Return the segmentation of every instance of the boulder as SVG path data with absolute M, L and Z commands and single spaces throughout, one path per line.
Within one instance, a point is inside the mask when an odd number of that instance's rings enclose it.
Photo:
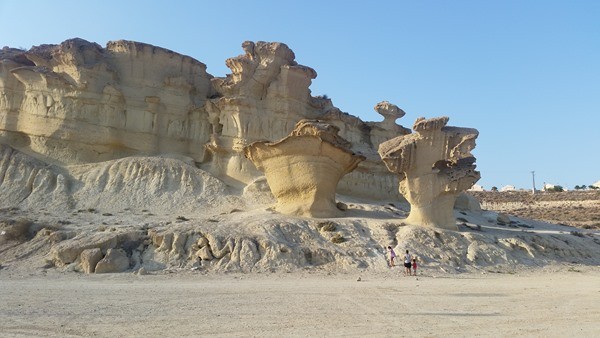
M 80 255 L 80 260 L 82 269 L 86 274 L 94 273 L 96 268 L 97 263 L 102 259 L 102 253 L 101 249 L 97 248 L 87 249 L 82 251 Z
M 496 219 L 498 224 L 503 225 L 507 225 L 511 223 L 511 221 L 509 215 L 504 213 L 498 213 L 498 214 Z
M 129 268 L 129 259 L 125 252 L 119 249 L 109 249 L 104 257 L 98 262 L 96 266 L 95 273 L 110 273 L 123 272 Z
M 464 211 L 475 212 L 481 212 L 481 206 L 479 201 L 474 196 L 464 193 L 460 193 L 456 198 L 454 208 L 458 210 Z
M 57 266 L 63 266 L 74 262 L 85 249 L 100 248 L 104 252 L 117 246 L 118 240 L 118 234 L 110 232 L 99 232 L 89 235 L 82 235 L 60 242 L 53 246 L 50 252 L 50 256 Z

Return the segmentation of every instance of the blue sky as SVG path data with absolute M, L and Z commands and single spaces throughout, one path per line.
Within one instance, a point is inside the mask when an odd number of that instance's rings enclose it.
M 511 184 L 521 188 L 531 188 L 531 171 L 535 170 L 537 187 L 546 182 L 572 188 L 576 185 L 591 184 L 600 179 L 600 1 L 508 1 L 226 1 L 52 1 L 0 0 L 0 46 L 29 48 L 34 45 L 59 43 L 69 38 L 78 37 L 104 45 L 107 41 L 123 39 L 145 42 L 194 57 L 208 66 L 208 73 L 222 77 L 230 71 L 225 67 L 225 59 L 242 53 L 241 44 L 244 40 L 285 42 L 295 52 L 297 62 L 315 68 L 318 74 L 311 87 L 313 95 L 327 94 L 340 109 L 368 121 L 382 120 L 372 107 L 379 101 L 387 100 L 401 107 L 407 114 L 399 123 L 410 128 L 417 117 L 450 116 L 450 125 L 476 128 L 481 132 L 474 153 L 483 178 L 477 183 L 487 188 Z

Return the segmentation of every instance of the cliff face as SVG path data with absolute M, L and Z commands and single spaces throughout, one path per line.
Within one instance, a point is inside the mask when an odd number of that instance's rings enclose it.
M 105 47 L 80 39 L 72 39 L 57 45 L 41 45 L 26 51 L 4 47 L 0 52 L 0 142 L 45 160 L 62 165 L 91 163 L 137 155 L 177 154 L 192 158 L 196 164 L 216 176 L 245 184 L 262 175 L 243 155 L 243 147 L 255 141 L 276 141 L 288 135 L 298 121 L 306 118 L 324 120 L 340 128 L 340 135 L 352 143 L 351 150 L 363 154 L 367 160 L 340 182 L 338 189 L 342 193 L 384 198 L 397 196 L 397 179 L 385 169 L 376 151 L 378 144 L 406 132 L 387 115 L 384 122 L 366 123 L 337 109 L 328 98 L 311 96 L 309 86 L 317 74 L 313 69 L 298 64 L 291 49 L 281 43 L 243 42 L 244 54 L 225 61 L 232 73 L 224 78 L 215 78 L 206 72 L 206 65 L 189 57 L 158 47 L 132 41 L 112 41 Z
M 128 41 L 109 42 L 105 50 L 96 44 L 74 38 L 59 45 L 42 45 L 21 53 L 2 51 L 0 85 L 0 126 L 2 142 L 46 156 L 61 163 L 71 164 L 102 161 L 136 154 L 179 153 L 201 160 L 203 155 L 202 143 L 208 141 L 209 129 L 205 114 L 202 108 L 207 96 L 211 95 L 210 75 L 205 72 L 206 66 L 191 58 L 160 48 Z

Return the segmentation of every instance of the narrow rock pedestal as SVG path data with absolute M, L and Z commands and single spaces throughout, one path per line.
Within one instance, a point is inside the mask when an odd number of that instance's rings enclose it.
M 475 146 L 475 140 L 478 135 L 478 130 L 470 128 L 462 128 L 446 126 L 449 117 L 439 117 L 430 119 L 418 118 L 412 128 L 416 133 L 400 136 L 379 145 L 379 153 L 389 171 L 397 173 L 400 177 L 399 191 L 411 205 L 411 212 L 405 222 L 409 224 L 454 230 L 458 230 L 453 210 L 456 199 L 459 193 L 468 189 L 480 178 L 480 173 L 475 170 L 475 159 L 470 152 Z

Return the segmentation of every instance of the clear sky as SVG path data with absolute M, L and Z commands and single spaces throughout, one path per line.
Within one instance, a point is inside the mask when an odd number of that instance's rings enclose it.
M 195 58 L 208 65 L 208 72 L 217 77 L 229 73 L 224 59 L 242 54 L 241 43 L 246 40 L 284 42 L 293 50 L 299 63 L 314 68 L 318 74 L 311 87 L 313 95 L 327 94 L 337 107 L 368 122 L 382 119 L 372 108 L 378 101 L 387 100 L 401 107 L 408 114 L 397 122 L 410 128 L 417 117 L 450 116 L 450 125 L 477 128 L 480 134 L 474 154 L 483 178 L 477 183 L 488 189 L 510 184 L 520 188 L 531 188 L 531 171 L 535 171 L 537 187 L 546 182 L 572 188 L 576 185 L 588 185 L 600 180 L 600 1 L 507 0 L 441 1 L 324 1 L 227 1 L 52 1 L 0 0 L 0 46 L 29 48 L 41 44 L 57 44 L 69 38 L 78 37 L 106 46 L 106 41 L 124 39 L 154 44 Z

